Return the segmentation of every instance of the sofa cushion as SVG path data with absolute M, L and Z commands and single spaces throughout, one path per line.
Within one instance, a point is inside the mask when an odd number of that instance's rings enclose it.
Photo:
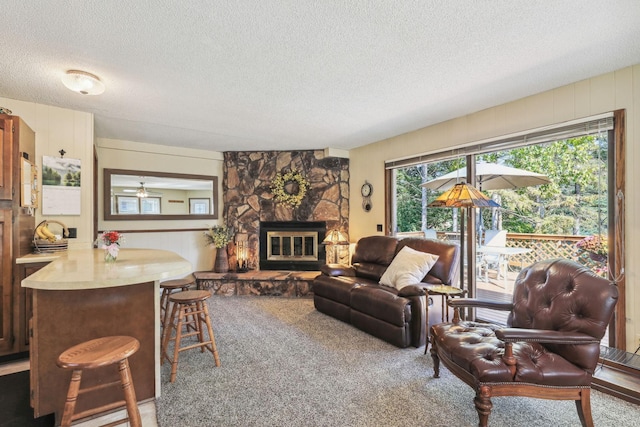
M 356 273 L 355 274 L 355 269 L 349 266 L 344 265 L 340 264 L 323 264 L 320 269 L 321 273 L 327 276 L 344 276 L 355 277 Z
M 496 337 L 495 331 L 505 327 L 500 325 L 463 321 L 457 324 L 447 323 L 436 324 L 431 328 L 431 332 L 437 342 L 438 347 L 457 365 L 474 376 L 479 382 L 529 382 L 538 384 L 542 381 L 547 385 L 560 386 L 568 384 L 579 384 L 587 386 L 591 383 L 591 375 L 585 370 L 571 363 L 559 355 L 551 352 L 542 344 L 535 342 L 522 342 L 513 344 L 513 351 L 519 361 L 515 367 L 515 376 L 503 359 L 504 351 L 504 343 Z
M 358 241 L 352 259 L 352 263 L 357 276 L 366 278 L 378 281 L 388 266 L 392 261 L 396 253 L 396 249 L 398 242 L 397 238 L 386 236 L 371 236 L 362 238 Z
M 391 289 L 378 285 L 369 285 L 367 286 L 362 286 L 352 289 L 351 296 L 351 309 L 355 310 L 375 318 L 397 326 L 404 326 L 411 321 L 411 307 L 407 298 L 397 296 Z
M 350 295 L 351 289 L 357 285 L 354 277 L 342 276 L 334 277 L 323 275 L 319 275 L 314 281 L 313 289 L 314 295 L 320 296 L 340 303 L 348 306 L 350 303 Z
M 405 245 L 397 254 L 380 279 L 380 284 L 401 289 L 406 286 L 414 284 L 420 283 L 422 280 L 431 269 L 438 259 L 437 255 L 419 251 Z

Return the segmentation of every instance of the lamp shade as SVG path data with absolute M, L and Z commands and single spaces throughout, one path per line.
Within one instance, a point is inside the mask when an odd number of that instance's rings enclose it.
M 487 207 L 500 207 L 500 205 L 469 184 L 463 183 L 459 183 L 442 194 L 428 205 L 430 207 L 468 207 L 472 208 Z
M 343 233 L 338 230 L 332 230 L 326 236 L 322 243 L 330 245 L 348 245 L 349 243 L 348 239 Z
M 68 70 L 61 78 L 64 85 L 69 89 L 75 92 L 85 95 L 101 95 L 105 90 L 105 85 L 96 75 L 86 72 L 78 70 Z

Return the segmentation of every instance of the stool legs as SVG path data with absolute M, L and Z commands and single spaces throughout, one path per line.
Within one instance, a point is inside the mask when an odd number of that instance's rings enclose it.
M 126 404 L 126 407 L 131 427 L 141 427 L 141 417 L 137 403 L 135 391 L 131 377 L 131 373 L 128 361 L 128 359 L 124 359 L 119 364 L 119 369 L 122 387 Z
M 170 308 L 172 304 L 170 301 L 170 297 L 173 292 L 186 291 L 190 288 L 188 285 L 177 288 L 163 288 L 162 290 L 160 302 L 160 322 L 162 328 L 166 327 L 166 324 L 169 319 L 171 311 Z
M 202 353 L 206 349 L 212 353 L 216 367 L 220 367 L 220 361 L 215 341 L 215 339 L 206 302 L 202 301 L 196 301 L 192 302 L 174 302 L 171 315 L 167 324 L 165 333 L 163 338 L 162 353 L 162 359 L 161 363 L 163 363 L 165 358 L 170 361 L 172 365 L 170 381 L 174 382 L 177 376 L 177 371 L 180 352 L 193 348 L 200 347 Z M 198 343 L 181 347 L 181 343 L 182 339 L 191 336 L 198 336 Z M 169 341 L 174 341 L 173 358 L 169 358 L 168 352 Z M 205 341 L 203 326 L 206 326 L 207 332 L 209 336 L 209 340 Z M 174 328 L 176 337 L 172 337 Z M 194 332 L 189 332 L 191 328 Z
M 68 390 L 67 397 L 65 403 L 63 414 L 61 422 L 61 427 L 66 427 L 71 425 L 72 418 L 74 413 L 78 395 L 79 393 L 82 374 L 82 370 L 73 370 L 71 379 Z
M 127 357 L 118 363 L 121 387 L 123 391 L 128 419 L 131 427 L 142 427 L 141 419 L 131 375 L 128 359 Z M 73 370 L 61 421 L 61 427 L 69 427 L 75 419 L 83 418 L 83 414 L 79 414 L 74 418 L 75 409 L 78 397 L 83 391 L 88 391 L 100 388 L 104 386 L 97 386 L 90 389 L 82 390 L 80 388 L 83 370 L 79 369 Z M 119 406 L 118 401 L 114 404 L 103 407 L 105 409 Z M 87 411 L 93 414 L 95 410 Z
M 219 367 L 221 363 L 220 362 L 219 356 L 216 345 L 210 318 L 208 310 L 206 303 L 202 303 L 204 312 L 204 317 L 207 327 L 209 335 L 211 339 L 211 345 L 212 349 L 211 351 L 214 357 L 214 360 L 216 367 Z

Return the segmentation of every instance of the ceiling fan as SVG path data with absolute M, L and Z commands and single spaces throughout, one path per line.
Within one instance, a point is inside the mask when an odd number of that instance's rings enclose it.
M 151 196 L 160 196 L 163 194 L 162 193 L 150 191 L 145 187 L 144 182 L 140 182 L 140 186 L 134 189 L 124 189 L 121 191 L 128 193 L 135 193 L 136 197 L 143 198 Z

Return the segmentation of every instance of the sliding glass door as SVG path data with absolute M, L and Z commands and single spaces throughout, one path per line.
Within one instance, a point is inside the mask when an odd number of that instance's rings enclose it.
M 623 227 L 615 210 L 622 205 L 623 185 L 617 177 L 621 176 L 620 164 L 613 161 L 617 154 L 613 118 L 609 116 L 580 124 L 532 134 L 528 137 L 486 143 L 467 149 L 463 155 L 437 154 L 421 156 L 412 164 L 388 162 L 387 167 L 390 171 L 391 233 L 401 236 L 434 233 L 441 240 L 458 241 L 465 239 L 460 286 L 468 290 L 469 295 L 496 301 L 511 301 L 515 278 L 523 267 L 542 259 L 567 258 L 584 264 L 596 273 L 618 283 L 624 283 L 621 252 L 608 249 L 623 246 Z M 430 202 L 457 183 L 463 181 L 469 183 L 496 202 L 500 207 L 470 210 L 466 237 L 460 237 L 460 213 L 458 209 L 428 207 Z M 506 316 L 487 310 L 477 310 L 475 318 L 505 324 Z

